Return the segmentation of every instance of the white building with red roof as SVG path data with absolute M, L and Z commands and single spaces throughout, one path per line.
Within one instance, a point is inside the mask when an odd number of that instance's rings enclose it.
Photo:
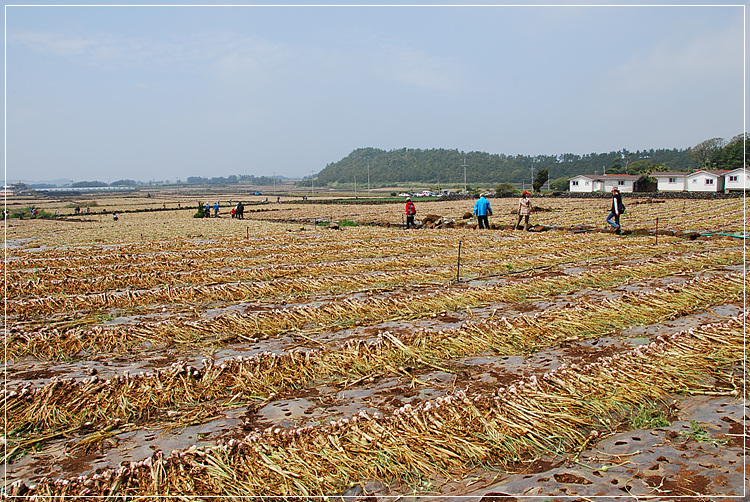
M 609 175 L 580 175 L 569 179 L 569 188 L 570 192 L 588 193 L 599 192 L 609 192 L 616 186 L 622 193 L 638 192 L 639 184 L 644 180 L 643 176 L 637 175 L 615 174 Z

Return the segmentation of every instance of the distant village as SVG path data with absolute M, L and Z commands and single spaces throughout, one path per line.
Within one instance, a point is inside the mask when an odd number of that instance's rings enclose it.
M 657 181 L 655 183 L 642 175 L 613 174 L 609 175 L 580 175 L 569 179 L 569 191 L 575 193 L 609 192 L 612 188 L 617 187 L 622 193 L 645 192 L 703 192 L 726 193 L 737 191 L 743 191 L 750 188 L 750 174 L 745 167 L 732 170 L 697 170 L 693 172 L 676 171 L 652 172 L 649 176 Z

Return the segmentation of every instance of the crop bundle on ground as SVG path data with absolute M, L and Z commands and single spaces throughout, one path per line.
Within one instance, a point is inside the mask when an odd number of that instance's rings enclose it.
M 695 269 L 720 267 L 739 262 L 742 256 L 740 250 L 728 250 L 692 256 L 645 260 L 638 265 L 603 266 L 588 272 L 559 277 L 520 281 L 505 285 L 454 290 L 450 289 L 426 295 L 393 295 L 383 298 L 329 302 L 313 307 L 305 306 L 292 309 L 276 309 L 255 314 L 230 314 L 216 317 L 208 321 L 167 321 L 123 327 L 58 330 L 41 329 L 33 332 L 11 329 L 7 356 L 12 359 L 28 354 L 44 359 L 67 357 L 86 351 L 92 353 L 112 351 L 127 351 L 146 342 L 153 345 L 206 344 L 226 343 L 232 340 L 255 340 L 293 331 L 340 329 L 357 325 L 423 316 L 436 312 L 485 305 L 491 302 L 509 302 L 522 300 L 530 296 L 562 294 L 584 288 L 610 287 L 640 278 L 665 276 L 685 268 Z M 220 287 L 235 291 L 243 289 L 243 285 L 224 285 Z
M 527 354 L 570 338 L 586 338 L 610 334 L 617 330 L 677 317 L 741 298 L 743 291 L 743 279 L 735 275 L 692 280 L 683 285 L 647 292 L 625 294 L 618 299 L 606 299 L 597 304 L 586 303 L 570 308 L 548 311 L 533 316 L 522 315 L 514 319 L 490 319 L 447 330 L 434 331 L 422 330 L 398 338 L 388 332 L 381 333 L 375 340 L 349 340 L 342 347 L 290 352 L 286 354 L 264 353 L 254 357 L 240 357 L 217 365 L 206 359 L 202 368 L 195 368 L 186 363 L 176 363 L 167 370 L 102 379 L 96 376 L 81 380 L 56 380 L 38 389 L 23 387 L 7 395 L 8 427 L 11 432 L 10 446 L 19 451 L 56 431 L 97 431 L 117 420 L 128 423 L 181 422 L 232 404 L 236 405 L 283 394 L 302 388 L 400 372 L 399 368 L 410 367 L 412 372 L 433 368 L 451 372 L 451 360 L 491 353 L 499 355 Z
M 151 495 L 292 495 L 301 496 L 340 493 L 351 484 L 374 478 L 389 483 L 448 473 L 461 473 L 480 463 L 508 467 L 519 460 L 551 452 L 559 454 L 570 453 L 610 430 L 610 423 L 622 418 L 645 402 L 666 401 L 672 394 L 718 389 L 738 394 L 734 376 L 743 357 L 743 316 L 728 322 L 682 332 L 628 352 L 605 357 L 583 367 L 562 367 L 539 378 L 532 376 L 491 394 L 466 394 L 461 392 L 414 407 L 407 405 L 382 419 L 363 414 L 319 427 L 259 431 L 213 448 L 192 448 L 165 456 L 159 451 L 150 458 L 88 476 L 58 480 L 42 480 L 31 489 L 20 482 L 10 487 L 10 494 L 71 497 L 93 495 L 137 497 Z

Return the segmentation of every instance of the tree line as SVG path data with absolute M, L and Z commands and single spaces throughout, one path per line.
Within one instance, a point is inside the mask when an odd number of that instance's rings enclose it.
M 315 176 L 315 184 L 320 186 L 358 183 L 384 186 L 389 184 L 426 183 L 433 185 L 461 185 L 465 182 L 473 184 L 504 183 L 540 182 L 538 175 L 544 172 L 544 178 L 554 179 L 561 186 L 568 178 L 583 174 L 649 174 L 655 171 L 689 171 L 697 169 L 734 169 L 743 165 L 743 145 L 747 147 L 746 134 L 741 134 L 727 141 L 717 137 L 686 149 L 654 149 L 630 151 L 626 149 L 604 153 L 545 155 L 510 155 L 442 149 L 425 150 L 404 148 L 387 151 L 375 148 L 360 148 L 353 151 L 345 158 L 329 164 Z
M 406 148 L 388 151 L 374 148 L 359 148 L 339 161 L 327 165 L 316 177 L 316 185 L 352 184 L 356 181 L 361 184 L 366 183 L 368 178 L 371 184 L 384 184 L 417 182 L 435 184 L 463 184 L 465 179 L 470 183 L 494 183 L 500 180 L 511 183 L 532 182 L 539 171 L 546 169 L 551 178 L 565 178 L 583 174 L 595 174 L 627 172 L 630 163 L 643 160 L 649 164 L 666 164 L 675 170 L 689 170 L 698 166 L 687 150 L 671 149 L 655 149 L 631 152 L 627 150 L 580 155 L 569 153 L 558 155 L 510 155 L 481 152 L 464 152 L 457 150 L 435 149 L 426 150 Z

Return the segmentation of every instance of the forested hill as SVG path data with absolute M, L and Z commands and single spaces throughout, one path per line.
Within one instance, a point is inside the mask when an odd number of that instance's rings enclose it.
M 509 182 L 518 183 L 532 180 L 532 166 L 535 174 L 541 169 L 547 169 L 551 180 L 583 174 L 601 174 L 606 167 L 607 174 L 626 173 L 645 168 L 653 164 L 665 164 L 669 170 L 690 170 L 698 167 L 697 163 L 689 154 L 690 150 L 666 149 L 630 152 L 626 150 L 599 154 L 593 153 L 584 155 L 566 154 L 557 156 L 547 155 L 536 156 L 493 154 L 482 152 L 461 152 L 457 150 L 436 149 L 424 150 L 406 148 L 388 151 L 374 148 L 359 148 L 341 160 L 327 165 L 316 177 L 316 185 L 330 185 L 340 183 L 354 183 L 355 179 L 360 186 L 367 182 L 369 164 L 369 180 L 372 185 L 413 182 L 436 184 L 464 184 L 464 161 L 466 165 L 466 177 L 468 184 Z

